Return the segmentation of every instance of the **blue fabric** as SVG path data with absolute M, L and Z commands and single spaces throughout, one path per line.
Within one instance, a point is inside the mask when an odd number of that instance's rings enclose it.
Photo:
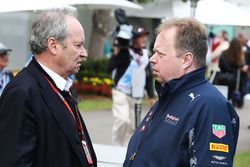
M 8 72 L 7 68 L 5 68 L 1 71 L 0 72 L 0 97 L 5 87 L 9 82 L 10 80 L 13 76 L 13 75 L 9 70 Z
M 127 94 L 131 94 L 132 83 L 131 78 L 132 80 L 132 70 L 137 67 L 138 67 L 137 63 L 133 60 L 132 60 L 129 65 L 125 72 L 118 82 L 117 87 L 117 89 L 121 90 L 122 92 Z
M 200 167 L 233 166 L 233 158 L 235 153 L 238 136 L 239 124 L 239 119 L 233 107 L 217 89 L 209 82 L 204 78 L 205 74 L 205 68 L 201 68 L 176 79 L 166 82 L 163 88 L 156 82 L 156 89 L 160 100 L 155 104 L 146 116 L 133 135 L 129 143 L 125 161 L 123 167 L 129 167 Z M 135 160 L 130 160 L 131 156 L 136 152 Z

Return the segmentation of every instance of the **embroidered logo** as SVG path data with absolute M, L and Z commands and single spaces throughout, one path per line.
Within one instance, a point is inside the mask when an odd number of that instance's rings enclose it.
M 212 165 L 213 164 L 227 166 L 228 164 L 228 163 L 224 161 L 224 160 L 228 157 L 224 156 L 213 155 L 212 157 L 216 160 L 211 160 Z
M 167 114 L 165 118 L 165 121 L 170 124 L 173 125 L 177 125 L 178 121 L 179 123 L 179 118 L 176 117 L 172 115 L 168 114 Z
M 212 124 L 212 130 L 213 134 L 219 138 L 221 138 L 225 136 L 226 134 L 226 126 L 217 124 Z
M 214 143 L 210 142 L 209 145 L 209 150 L 214 151 L 225 152 L 229 152 L 229 146 L 225 144 L 219 143 Z
M 213 155 L 212 157 L 217 160 L 221 161 L 226 159 L 226 157 L 224 156 Z
M 200 96 L 200 94 L 199 94 L 195 96 L 194 93 L 190 93 L 188 96 L 191 98 L 191 102 L 196 99 L 196 98 Z

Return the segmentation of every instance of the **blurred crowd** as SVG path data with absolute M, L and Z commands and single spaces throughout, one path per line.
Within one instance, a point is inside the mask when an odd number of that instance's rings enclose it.
M 115 16 L 118 23 L 113 32 L 113 43 L 112 54 L 109 60 L 107 70 L 112 72 L 113 76 L 114 84 L 112 90 L 112 97 L 113 101 L 112 110 L 114 118 L 114 122 L 112 132 L 112 138 L 113 144 L 118 145 L 126 146 L 136 126 L 136 122 L 140 122 L 139 118 L 134 116 L 139 113 L 135 113 L 135 108 L 140 109 L 136 112 L 140 112 L 141 104 L 140 99 L 142 99 L 144 94 L 144 89 L 147 89 L 147 94 L 150 99 L 150 105 L 153 105 L 154 101 L 153 99 L 154 97 L 153 80 L 152 73 L 150 69 L 149 57 L 149 53 L 146 47 L 146 43 L 149 32 L 140 26 L 134 26 L 129 23 L 127 19 L 125 11 L 121 9 L 115 10 Z
M 245 32 L 241 32 L 234 37 L 230 40 L 226 31 L 222 30 L 217 34 L 210 33 L 209 36 L 210 56 L 208 56 L 208 61 L 207 75 L 211 80 L 215 84 L 220 85 L 224 85 L 228 87 L 228 93 L 227 97 L 232 103 L 236 107 L 241 109 L 244 105 L 244 97 L 249 99 L 250 87 L 250 43 Z

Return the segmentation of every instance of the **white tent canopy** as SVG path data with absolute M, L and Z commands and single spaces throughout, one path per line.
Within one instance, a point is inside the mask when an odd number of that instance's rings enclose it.
M 22 1 L 16 0 L 1 0 L 0 4 L 0 11 L 1 13 L 6 12 L 13 12 L 24 11 L 41 10 L 57 6 L 62 6 L 63 4 L 58 1 L 60 0 L 51 0 L 51 2 L 50 4 L 48 0 L 31 1 L 27 0 L 20 0 Z
M 250 13 L 243 10 L 238 6 L 234 4 L 227 2 L 223 0 L 200 0 L 197 5 L 195 17 L 203 23 L 205 24 L 220 25 L 227 25 L 246 26 L 250 26 Z M 173 1 L 173 11 L 175 16 L 178 17 L 185 17 L 190 16 L 191 9 L 190 6 L 190 2 L 186 3 L 184 3 L 181 1 Z
M 137 11 L 131 11 L 127 12 L 128 16 L 138 17 L 147 18 L 162 18 L 160 19 L 167 17 L 172 17 L 173 15 L 172 5 L 172 1 L 168 0 L 163 0 L 165 1 L 159 1 L 161 2 L 155 1 L 152 3 L 143 4 L 143 10 Z
M 72 6 L 76 5 L 79 7 L 81 7 L 89 9 L 107 9 L 122 8 L 126 10 L 141 10 L 144 8 L 136 3 L 135 3 L 125 0 L 32 0 L 34 1 L 28 0 L 0 0 L 0 13 L 3 12 L 12 12 L 25 11 L 42 10 L 54 7 L 61 7 L 67 5 L 72 5 Z
M 136 3 L 131 2 L 126 0 L 64 0 L 62 1 L 67 1 L 66 3 L 69 5 L 73 5 L 82 6 L 83 8 L 94 9 L 113 9 L 118 8 L 129 9 L 142 10 L 143 8 L 142 6 Z
M 243 5 L 250 5 L 250 1 L 248 0 L 226 0 L 228 1 L 236 4 Z
M 202 22 L 206 24 L 221 25 L 229 25 L 250 26 L 250 0 L 199 0 L 196 11 L 196 18 Z M 191 9 L 189 0 L 185 3 L 180 0 L 154 0 L 153 2 L 142 5 L 145 9 L 138 11 L 127 12 L 128 16 L 140 17 L 147 18 L 161 18 L 182 17 L 186 17 L 191 15 Z

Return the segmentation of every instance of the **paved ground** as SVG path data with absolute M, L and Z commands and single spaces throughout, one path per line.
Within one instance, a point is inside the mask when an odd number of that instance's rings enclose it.
M 83 116 L 93 142 L 93 143 L 102 144 L 111 144 L 111 131 L 113 120 L 112 113 L 109 109 L 105 111 L 101 111 L 89 112 L 82 113 Z M 250 123 L 250 100 L 245 100 L 245 105 L 243 109 L 237 109 L 240 119 L 240 132 L 237 149 L 237 152 L 241 152 L 245 151 L 250 150 L 250 131 L 247 127 Z M 143 108 L 143 114 L 144 116 L 147 110 L 148 112 L 147 108 Z

